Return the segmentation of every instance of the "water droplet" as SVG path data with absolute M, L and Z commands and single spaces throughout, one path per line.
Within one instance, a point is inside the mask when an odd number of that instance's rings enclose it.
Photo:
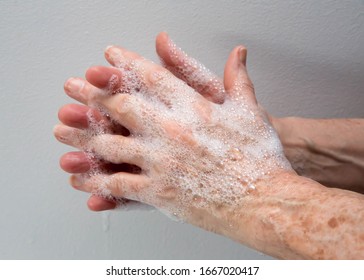
M 108 232 L 110 227 L 110 213 L 108 212 L 104 212 L 102 216 L 102 228 L 104 232 Z

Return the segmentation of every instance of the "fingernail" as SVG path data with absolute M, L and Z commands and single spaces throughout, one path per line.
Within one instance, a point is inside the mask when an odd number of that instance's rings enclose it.
M 124 57 L 122 52 L 121 49 L 112 45 L 109 45 L 105 50 L 105 55 L 106 55 L 108 59 L 110 59 L 114 61 L 121 61 Z
M 247 49 L 244 47 L 240 47 L 238 51 L 238 54 L 239 60 L 244 66 L 246 65 Z
M 74 78 L 72 78 L 68 80 L 65 85 L 65 89 L 69 92 L 77 93 L 81 91 L 84 86 L 85 82 L 80 79 Z
M 82 186 L 83 182 L 83 180 L 81 176 L 79 175 L 72 175 L 70 178 L 70 183 L 73 187 L 77 188 L 81 186 Z
M 55 137 L 61 142 L 66 142 L 69 136 L 72 132 L 72 129 L 69 128 L 63 125 L 56 125 L 53 130 Z
M 108 45 L 105 49 L 104 51 L 107 52 L 110 48 L 114 47 L 114 45 Z

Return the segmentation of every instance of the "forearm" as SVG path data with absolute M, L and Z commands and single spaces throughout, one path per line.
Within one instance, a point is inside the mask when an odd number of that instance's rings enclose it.
M 274 186 L 262 187 L 248 197 L 236 222 L 240 228 L 230 231 L 230 237 L 260 251 L 279 258 L 290 259 L 364 259 L 364 196 L 356 193 L 344 190 L 327 188 L 309 179 L 292 174 L 288 174 L 283 181 L 273 182 Z
M 295 170 L 298 174 L 312 179 L 330 187 L 337 187 L 344 188 L 359 192 L 364 193 L 364 119 L 319 119 L 307 119 L 291 117 L 289 118 L 273 118 L 272 122 L 279 135 L 281 141 L 283 145 L 285 154 Z

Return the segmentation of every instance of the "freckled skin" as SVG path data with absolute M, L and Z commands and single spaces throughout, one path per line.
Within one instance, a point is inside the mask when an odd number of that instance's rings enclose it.
M 208 94 L 208 89 L 203 88 L 199 93 L 163 68 L 121 48 L 111 47 L 106 52 L 106 58 L 116 67 L 90 69 L 86 75 L 88 82 L 70 78 L 65 87 L 67 94 L 102 114 L 101 121 L 77 122 L 79 127 L 73 126 L 68 122 L 55 128 L 55 135 L 61 142 L 85 151 L 89 157 L 115 165 L 126 164 L 138 166 L 140 172 L 132 173 L 120 168 L 111 172 L 95 166 L 85 173 L 71 175 L 71 183 L 77 189 L 101 195 L 124 204 L 131 200 L 151 205 L 178 218 L 208 230 L 224 235 L 263 252 L 281 258 L 363 258 L 363 245 L 356 242 L 362 237 L 364 214 L 362 196 L 349 192 L 327 189 L 315 182 L 297 175 L 292 169 L 283 154 L 283 150 L 276 134 L 256 100 L 253 87 L 245 69 L 246 50 L 241 47 L 233 49 L 226 66 L 223 92 L 215 89 L 219 94 Z M 115 124 L 128 130 L 129 134 L 116 133 Z M 102 71 L 97 80 L 91 78 Z M 197 83 L 196 77 L 190 84 Z M 204 67 L 197 67 L 197 73 Z M 333 218 L 333 208 L 337 209 Z M 223 95 L 225 102 L 220 102 Z M 209 100 L 203 99 L 200 93 Z
M 338 223 L 336 219 L 335 218 L 331 218 L 328 222 L 328 225 L 332 228 L 336 228 L 338 225 Z

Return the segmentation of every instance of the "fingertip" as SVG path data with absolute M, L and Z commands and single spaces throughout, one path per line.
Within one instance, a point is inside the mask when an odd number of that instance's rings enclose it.
M 113 60 L 113 58 L 122 56 L 122 52 L 120 47 L 113 45 L 108 45 L 104 50 L 104 54 L 106 59 L 109 60 Z
M 52 129 L 53 133 L 53 134 L 56 138 L 58 135 L 58 128 L 60 124 L 57 124 L 53 126 L 53 131 Z
M 130 52 L 125 49 L 118 46 L 113 45 L 109 45 L 105 50 L 104 55 L 107 61 L 112 65 L 116 67 L 120 67 L 123 63 L 124 62 L 129 59 L 136 59 L 141 57 L 137 54 L 132 52 Z
M 99 88 L 105 88 L 108 84 L 110 77 L 106 71 L 103 71 L 106 67 L 105 68 L 101 66 L 93 66 L 89 68 L 88 68 L 85 74 L 86 80 L 92 84 L 93 85 Z
M 247 51 L 246 46 L 241 45 L 234 48 L 230 54 L 224 69 L 224 86 L 227 91 L 234 91 L 234 87 L 238 84 L 243 85 L 248 88 L 253 89 L 253 85 L 249 77 L 246 69 Z
M 85 154 L 86 153 L 82 152 L 76 151 L 78 152 L 69 152 L 61 156 L 59 163 L 60 167 L 65 171 L 69 173 L 83 173 L 89 171 L 91 166 L 90 165 L 89 160 Z
M 167 41 L 169 40 L 169 36 L 167 32 L 165 31 L 160 32 L 157 36 L 156 39 L 157 43 L 159 41 Z
M 66 104 L 59 109 L 58 113 L 58 117 L 61 122 L 66 125 L 77 128 L 87 128 L 88 126 L 88 119 L 87 114 L 89 110 L 96 111 L 86 106 L 77 104 Z M 95 112 L 94 115 L 96 115 Z
M 83 88 L 84 84 L 84 80 L 80 78 L 76 77 L 71 77 L 67 79 L 64 84 L 64 90 L 71 98 L 74 92 L 78 92 Z
M 69 127 L 64 125 L 64 124 L 61 123 L 56 125 L 53 128 L 53 133 L 55 137 L 59 142 L 64 143 L 68 140 L 67 139 L 72 132 L 72 128 Z
M 68 158 L 67 154 L 64 154 L 60 157 L 59 162 L 59 166 L 62 167 L 60 168 L 64 170 L 65 168 L 65 162 L 67 162 L 67 156 Z
M 169 36 L 166 32 L 162 32 L 158 34 L 156 38 L 156 51 L 158 55 L 162 61 L 164 63 L 167 65 L 174 65 L 170 55 L 171 47 L 172 46 L 171 43 L 172 42 Z
M 96 211 L 97 212 L 102 211 L 111 210 L 116 208 L 116 203 L 112 201 L 93 195 L 92 195 L 87 202 L 87 204 L 88 208 L 92 211 Z
M 62 155 L 60 159 L 59 160 L 59 165 L 61 168 L 63 170 L 67 172 L 70 168 L 69 169 L 70 163 L 70 161 L 73 159 L 70 159 L 70 157 L 69 153 L 65 153 L 67 154 Z
M 113 45 L 109 45 L 104 49 L 104 53 L 107 53 L 110 49 L 116 47 Z
M 233 87 L 238 77 L 240 61 L 239 59 L 239 55 L 241 48 L 241 46 L 236 46 L 230 53 L 224 69 L 224 85 L 226 90 L 228 91 L 232 90 Z
M 70 86 L 70 82 L 73 78 L 74 80 L 74 77 L 71 77 L 67 79 L 64 83 L 63 87 L 65 92 L 67 93 L 71 90 Z
M 77 190 L 85 191 L 87 190 L 81 189 L 81 186 L 83 186 L 85 181 L 81 174 L 74 174 L 69 177 L 69 183 L 73 188 Z
M 120 80 L 120 72 L 115 69 L 109 67 L 101 66 L 91 66 L 86 72 L 85 76 L 87 81 L 94 86 L 99 88 L 102 89 L 109 87 L 110 82 L 113 77 L 118 77 L 119 82 Z

